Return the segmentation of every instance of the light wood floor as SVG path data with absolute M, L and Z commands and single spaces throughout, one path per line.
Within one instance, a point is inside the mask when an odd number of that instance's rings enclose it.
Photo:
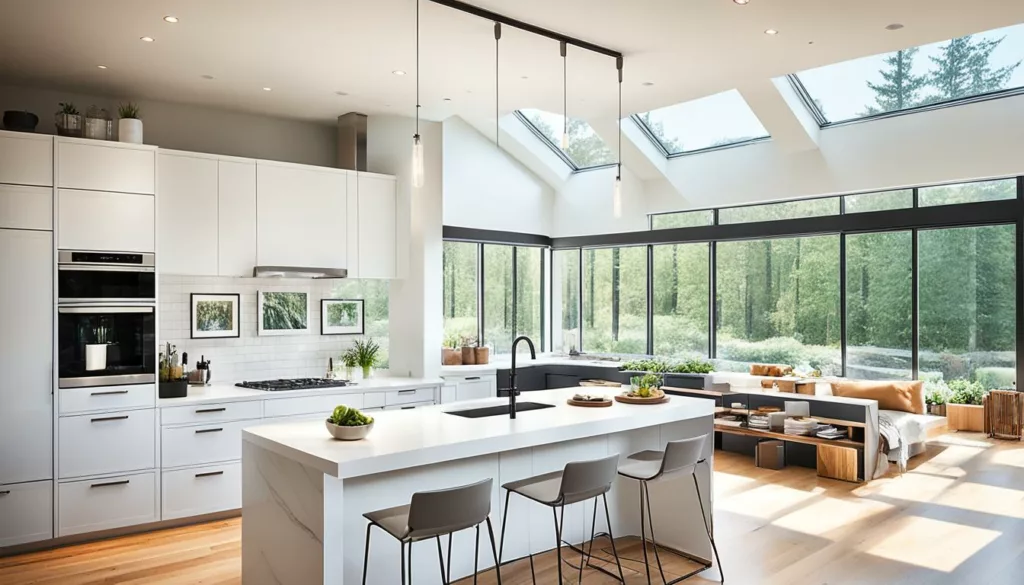
M 861 485 L 817 478 L 813 470 L 793 467 L 777 472 L 754 468 L 751 458 L 720 452 L 715 455 L 716 537 L 729 584 L 834 585 L 851 583 L 1020 585 L 1024 580 L 1024 444 L 988 440 L 977 434 L 951 433 L 932 442 L 927 453 L 913 459 L 909 473 Z M 185 584 L 235 584 L 240 582 L 240 520 L 236 519 L 0 559 L 0 584 L 9 585 L 34 583 L 70 585 L 126 583 L 154 585 Z M 510 585 L 530 583 L 528 563 L 522 562 L 503 568 L 503 582 Z M 556 583 L 554 558 L 552 554 L 537 557 L 538 583 Z M 622 539 L 619 552 L 624 559 L 639 559 L 643 556 L 637 539 Z M 647 583 L 640 564 L 626 560 L 627 584 Z M 667 577 L 687 571 L 693 565 L 663 556 Z M 592 570 L 584 571 L 585 584 L 613 583 L 603 575 Z M 686 583 L 717 583 L 717 567 Z M 479 580 L 482 585 L 495 584 L 492 571 Z M 576 574 L 566 567 L 566 582 L 576 583 Z

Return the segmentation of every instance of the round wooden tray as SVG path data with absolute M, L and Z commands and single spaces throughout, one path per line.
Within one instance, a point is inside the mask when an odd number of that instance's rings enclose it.
M 571 398 L 567 399 L 567 404 L 572 406 L 583 407 L 589 407 L 593 408 L 600 407 L 609 407 L 613 404 L 612 400 L 600 401 L 577 401 Z
M 639 404 L 643 405 L 658 404 L 666 402 L 669 400 L 669 396 L 663 393 L 661 396 L 648 398 L 631 397 L 623 395 L 615 395 L 614 399 L 619 402 L 629 404 Z

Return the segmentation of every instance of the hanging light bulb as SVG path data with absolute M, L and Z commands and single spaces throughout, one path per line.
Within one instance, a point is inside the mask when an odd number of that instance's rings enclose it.
M 622 210 L 621 169 L 616 177 L 614 182 L 613 201 L 613 215 L 616 220 L 622 217 Z
M 563 131 L 561 139 L 561 150 L 566 151 L 569 146 L 568 119 L 567 110 L 567 41 L 560 41 L 560 53 L 563 60 Z
M 424 183 L 424 156 L 421 138 L 419 131 L 420 98 L 419 87 L 420 74 L 419 59 L 420 46 L 419 37 L 420 22 L 419 7 L 419 0 L 416 0 L 416 131 L 413 138 L 412 155 L 412 179 L 414 187 L 418 189 L 422 187 Z
M 617 171 L 614 184 L 613 195 L 613 215 L 616 220 L 622 217 L 622 189 L 621 180 L 622 158 L 621 154 L 622 132 L 621 127 L 622 107 L 623 60 L 621 56 L 616 58 L 616 64 L 618 75 L 618 114 L 616 122 L 617 135 L 618 139 Z

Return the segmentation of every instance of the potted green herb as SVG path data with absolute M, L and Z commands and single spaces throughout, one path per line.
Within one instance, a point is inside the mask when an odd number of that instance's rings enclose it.
M 137 104 L 131 102 L 119 105 L 118 112 L 120 119 L 118 123 L 118 137 L 120 142 L 139 144 L 143 144 L 143 125 L 142 121 L 139 117 L 140 111 Z
M 447 333 L 444 338 L 442 350 L 442 365 L 451 366 L 462 365 L 462 355 L 459 346 L 460 339 L 456 333 Z
M 477 344 L 476 338 L 471 336 L 464 336 L 462 339 L 462 345 L 461 349 L 462 363 L 464 365 L 476 365 L 476 356 L 475 347 Z
M 930 381 L 925 383 L 925 398 L 929 414 L 937 416 L 946 416 L 947 407 L 946 406 L 949 400 L 951 392 L 946 384 L 940 380 Z
M 358 358 L 354 348 L 349 348 L 341 355 L 341 360 L 345 369 L 345 379 L 350 380 L 354 380 L 355 369 L 358 365 Z
M 352 349 L 357 365 L 362 368 L 363 378 L 366 379 L 372 376 L 373 367 L 377 364 L 380 345 L 371 338 L 356 339 Z
M 82 121 L 82 117 L 79 111 L 72 102 L 60 102 L 60 109 L 55 115 L 55 122 L 58 135 L 72 137 L 81 137 L 83 132 Z
M 950 430 L 959 430 L 977 432 L 984 432 L 984 399 L 986 392 L 983 386 L 979 383 L 961 379 L 951 381 L 947 383 L 950 393 L 946 407 L 947 425 Z
M 648 373 L 641 376 L 634 376 L 630 379 L 631 385 L 631 391 L 628 395 L 641 398 L 651 398 L 656 396 L 660 391 L 663 381 L 662 375 L 655 373 Z

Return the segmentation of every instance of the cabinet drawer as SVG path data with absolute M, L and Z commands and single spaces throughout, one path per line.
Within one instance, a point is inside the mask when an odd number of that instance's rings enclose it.
M 63 417 L 59 419 L 58 471 L 60 479 L 141 470 L 155 467 L 155 409 Z
M 49 481 L 36 482 L 10 485 L 0 485 L 0 547 L 10 546 L 52 538 L 52 514 L 53 510 L 52 489 L 53 483 Z
M 0 132 L 0 183 L 27 185 L 53 186 L 53 137 L 42 137 L 37 135 L 9 132 Z
M 155 472 L 110 477 L 101 479 L 58 483 L 58 536 L 65 536 L 151 522 L 158 520 Z
M 103 144 L 75 142 L 58 139 L 58 188 L 64 188 L 144 194 L 151 195 L 155 194 L 155 177 L 156 149 L 141 149 Z
M 154 384 L 141 384 L 137 385 L 81 388 L 64 388 L 59 390 L 59 415 L 65 415 L 86 412 L 109 411 L 121 409 L 135 409 L 153 407 L 155 403 L 156 389 Z
M 426 401 L 424 402 L 418 402 L 414 403 L 391 405 L 387 406 L 382 410 L 409 410 L 422 407 L 429 406 L 433 406 L 433 401 Z
M 419 388 L 406 390 L 390 391 L 385 393 L 385 404 L 388 406 L 430 401 L 432 403 L 434 400 L 434 388 Z
M 58 195 L 58 248 L 85 250 L 139 252 L 154 252 L 155 242 L 155 196 L 87 191 L 59 190 Z
M 44 230 L 52 230 L 53 221 L 52 212 L 52 202 L 53 198 L 52 189 L 48 187 L 39 187 L 4 185 L 0 185 L 0 228 Z
M 185 427 L 163 427 L 161 437 L 161 467 L 166 468 L 203 464 L 241 459 L 241 431 L 243 427 L 258 425 L 259 421 L 246 421 L 227 422 Z
M 261 401 L 246 401 L 215 404 L 201 404 L 189 406 L 165 407 L 161 408 L 161 425 L 189 424 L 258 419 L 262 417 L 262 406 Z
M 161 507 L 161 520 L 167 520 L 200 515 L 241 508 L 241 464 L 236 462 L 218 465 L 162 472 Z
M 264 402 L 264 416 L 268 418 L 277 417 L 286 417 L 299 415 L 322 414 L 324 419 L 330 416 L 336 406 L 343 404 L 358 409 L 363 408 L 363 394 L 354 393 L 348 394 L 337 394 L 322 396 L 311 396 L 299 398 L 277 399 L 271 399 Z
M 456 398 L 459 401 L 492 398 L 496 396 L 496 382 L 492 379 L 474 379 L 471 377 L 457 383 Z
M 363 408 L 377 408 L 385 406 L 385 392 L 368 392 L 363 395 Z

